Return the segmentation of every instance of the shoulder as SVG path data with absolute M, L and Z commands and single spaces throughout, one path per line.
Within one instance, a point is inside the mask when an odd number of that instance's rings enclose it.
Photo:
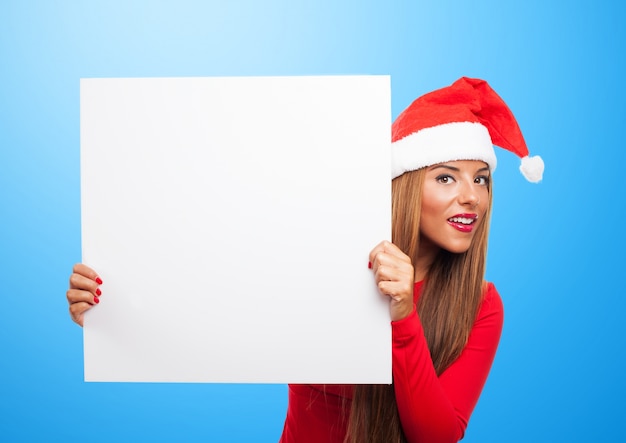
M 477 320 L 488 318 L 491 318 L 502 323 L 503 319 L 504 311 L 503 303 L 501 297 L 493 283 L 489 282 L 485 282 L 483 299 L 480 306 Z
M 492 282 L 484 282 L 484 291 L 482 304 L 492 305 L 496 305 L 502 308 L 503 306 L 502 300 L 500 295 L 495 286 Z

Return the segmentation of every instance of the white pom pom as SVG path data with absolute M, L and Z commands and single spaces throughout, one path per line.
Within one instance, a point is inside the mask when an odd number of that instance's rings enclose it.
M 544 169 L 544 162 L 540 156 L 535 156 L 531 157 L 527 156 L 521 159 L 520 171 L 528 181 L 533 183 L 537 183 L 541 181 Z

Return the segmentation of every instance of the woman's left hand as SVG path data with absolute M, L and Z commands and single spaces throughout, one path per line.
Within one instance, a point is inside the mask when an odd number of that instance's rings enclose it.
M 380 292 L 390 298 L 390 313 L 392 321 L 400 320 L 406 317 L 412 312 L 414 305 L 413 295 L 414 291 L 414 269 L 410 258 L 405 254 L 395 245 L 388 241 L 383 241 L 374 248 L 370 253 L 369 259 L 372 268 L 375 274 L 375 279 Z

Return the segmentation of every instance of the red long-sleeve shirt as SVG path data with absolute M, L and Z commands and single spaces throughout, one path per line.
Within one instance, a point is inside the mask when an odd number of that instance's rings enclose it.
M 466 345 L 459 358 L 438 377 L 435 372 L 419 318 L 415 310 L 407 317 L 399 321 L 392 322 L 392 367 L 396 400 L 403 429 L 409 443 L 455 443 L 463 437 L 470 416 L 477 402 L 493 362 L 500 337 L 503 323 L 503 308 L 501 298 L 491 282 L 487 287 L 478 315 Z M 288 409 L 283 432 L 280 443 L 343 443 L 353 390 L 352 385 L 290 385 Z M 415 284 L 415 300 L 420 295 L 421 282 Z

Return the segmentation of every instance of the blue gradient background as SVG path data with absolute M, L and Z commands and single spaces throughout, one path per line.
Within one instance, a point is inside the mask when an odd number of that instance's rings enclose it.
M 487 277 L 496 282 L 506 305 L 506 321 L 499 353 L 466 435 L 465 442 L 610 442 L 622 440 L 625 390 L 622 356 L 625 349 L 623 269 L 625 198 L 623 125 L 626 121 L 624 84 L 625 8 L 611 2 L 473 1 L 404 2 L 392 1 L 151 1 L 3 1 L 0 11 L 0 441 L 146 441 L 275 442 L 280 434 L 286 408 L 286 385 L 103 384 L 83 382 L 81 329 L 69 320 L 65 295 L 71 265 L 80 260 L 79 143 L 79 77 L 353 74 L 391 74 L 394 119 L 416 96 L 448 84 L 463 75 L 486 78 L 516 113 L 532 153 L 542 155 L 548 167 L 541 185 L 527 184 L 517 171 L 518 158 L 501 151 L 495 178 L 495 202 Z

